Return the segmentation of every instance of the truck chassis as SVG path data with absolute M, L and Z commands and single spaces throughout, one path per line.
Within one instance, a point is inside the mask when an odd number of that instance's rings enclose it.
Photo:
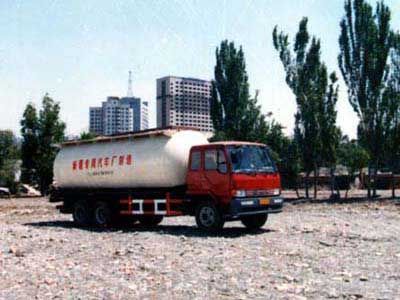
M 259 198 L 232 199 L 231 204 L 226 208 L 221 207 L 217 201 L 213 201 L 212 197 L 187 197 L 186 188 L 183 186 L 170 189 L 109 189 L 56 189 L 51 192 L 50 202 L 64 202 L 57 206 L 61 213 L 72 214 L 75 223 L 81 226 L 94 225 L 104 227 L 123 221 L 125 223 L 133 223 L 137 221 L 147 226 L 154 226 L 160 223 L 164 217 L 188 215 L 195 216 L 197 225 L 207 231 L 216 231 L 222 228 L 225 221 L 240 220 L 248 229 L 258 229 L 265 224 L 268 214 L 281 212 L 283 201 L 281 197 L 268 197 L 270 203 L 261 205 Z M 250 201 L 254 205 L 248 205 Z

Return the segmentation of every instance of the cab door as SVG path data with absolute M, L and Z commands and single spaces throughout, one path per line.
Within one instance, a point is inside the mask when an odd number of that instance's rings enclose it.
M 204 149 L 204 176 L 207 186 L 209 193 L 213 196 L 225 202 L 230 199 L 230 176 L 229 168 L 225 151 L 223 147 L 212 147 Z
M 192 149 L 190 155 L 189 168 L 187 176 L 188 192 L 190 194 L 196 194 L 198 195 L 205 194 L 204 188 L 207 184 L 204 177 L 203 168 L 203 151 L 200 149 Z

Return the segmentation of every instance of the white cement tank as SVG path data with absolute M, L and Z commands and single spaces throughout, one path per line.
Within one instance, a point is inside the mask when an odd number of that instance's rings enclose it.
M 63 144 L 54 162 L 54 183 L 56 187 L 65 188 L 138 188 L 175 187 L 185 184 L 190 148 L 195 145 L 208 144 L 206 136 L 199 131 L 191 130 L 165 129 L 113 137 L 100 138 L 93 141 L 71 142 Z

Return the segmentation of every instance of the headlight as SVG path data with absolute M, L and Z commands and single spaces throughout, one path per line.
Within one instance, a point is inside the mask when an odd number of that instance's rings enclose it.
M 276 196 L 280 195 L 280 189 L 273 189 L 273 195 Z
M 244 190 L 236 190 L 235 195 L 237 197 L 246 197 L 246 191 Z

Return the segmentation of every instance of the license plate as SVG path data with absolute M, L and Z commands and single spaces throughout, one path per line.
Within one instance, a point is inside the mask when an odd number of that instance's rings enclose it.
M 269 205 L 270 203 L 270 199 L 268 198 L 263 198 L 261 199 L 260 200 L 260 205 Z

